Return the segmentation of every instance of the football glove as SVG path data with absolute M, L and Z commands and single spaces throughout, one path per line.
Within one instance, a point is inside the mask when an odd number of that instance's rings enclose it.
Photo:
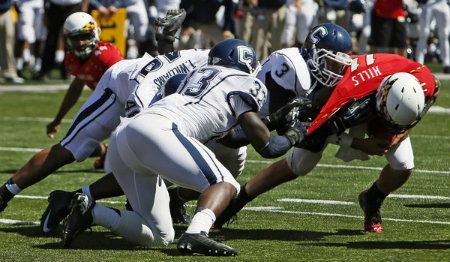
M 306 124 L 297 119 L 296 119 L 292 121 L 290 126 L 284 134 L 284 135 L 290 142 L 292 146 L 300 146 L 302 142 L 305 138 L 307 134 L 307 128 Z
M 370 97 L 365 99 L 360 102 L 358 101 L 354 101 L 342 113 L 337 115 L 334 119 L 330 121 L 326 124 L 330 135 L 335 133 L 339 134 L 345 131 L 347 128 L 361 124 L 369 120 L 373 116 L 374 108 L 373 102 Z
M 275 112 L 269 115 L 266 122 L 270 130 L 271 129 L 286 129 L 294 120 L 299 118 L 303 114 L 307 112 L 312 106 L 312 104 L 310 100 L 306 98 L 295 98 L 288 103 L 284 106 L 280 108 Z

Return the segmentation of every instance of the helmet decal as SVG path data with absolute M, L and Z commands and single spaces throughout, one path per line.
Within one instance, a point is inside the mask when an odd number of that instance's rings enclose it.
M 327 29 L 323 26 L 319 26 L 321 27 L 318 27 L 311 32 L 309 36 L 310 41 L 314 44 L 318 43 L 321 39 L 325 37 L 328 33 Z
M 211 49 L 208 55 L 208 64 L 213 65 L 218 65 L 239 70 L 245 72 L 249 73 L 253 73 L 257 70 L 258 66 L 258 62 L 256 58 L 256 54 L 253 48 L 246 42 L 242 40 L 236 39 L 229 39 L 218 43 Z

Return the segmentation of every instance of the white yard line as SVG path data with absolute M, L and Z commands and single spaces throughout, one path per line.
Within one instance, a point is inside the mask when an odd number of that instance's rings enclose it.
M 33 122 L 48 123 L 54 120 L 53 118 L 37 117 L 20 117 L 4 116 L 0 116 L 0 121 L 4 121 L 25 122 Z M 414 138 L 414 137 L 430 139 L 449 140 L 450 140 L 450 136 L 432 135 L 412 134 L 411 137 Z M 62 123 L 68 124 L 72 124 L 72 120 L 67 119 L 62 119 Z
M 364 219 L 364 217 L 363 216 L 359 216 L 342 214 L 333 213 L 313 212 L 293 211 L 279 210 L 273 209 L 273 207 L 270 208 L 265 210 L 265 209 L 254 210 L 248 209 L 247 210 L 259 212 L 283 213 L 288 214 L 310 215 L 315 216 L 319 216 L 340 217 L 349 218 Z M 407 222 L 416 223 L 435 224 L 450 225 L 450 221 L 445 221 L 423 220 L 413 220 L 405 219 L 387 218 L 383 217 L 382 219 L 385 221 Z M 246 208 L 243 209 L 246 210 Z
M 303 199 L 287 198 L 284 198 L 276 200 L 280 202 L 300 203 L 316 204 L 333 205 L 353 205 L 356 203 L 352 202 L 340 201 L 332 200 L 328 200 L 308 199 Z
M 71 83 L 66 83 L 68 84 L 62 84 L 30 85 L 4 85 L 0 86 L 0 93 L 9 92 L 13 92 L 34 93 L 48 93 L 60 91 L 67 90 L 70 84 Z
M 396 194 L 391 194 L 387 197 L 391 198 L 408 199 L 422 199 L 439 200 L 450 200 L 450 197 L 440 196 L 422 195 L 414 195 Z
M 333 168 L 352 169 L 369 170 L 380 171 L 383 169 L 379 167 L 360 166 L 344 165 L 324 164 L 318 164 L 317 167 L 328 168 Z M 414 169 L 415 174 L 416 173 L 435 174 L 441 174 L 450 175 L 450 171 L 442 170 L 430 170 L 418 169 Z M 274 161 L 266 160 L 246 160 L 247 163 L 262 164 L 269 164 L 273 162 Z
M 48 123 L 54 120 L 54 118 L 35 117 L 16 117 L 6 116 L 2 116 L 0 119 L 2 121 L 6 121 L 25 122 L 37 122 Z M 64 119 L 60 122 L 65 123 L 69 123 L 69 124 L 73 121 L 68 119 Z
M 317 167 L 328 168 L 354 169 L 363 170 L 367 170 L 380 171 L 383 169 L 379 167 L 360 166 L 346 165 L 324 164 L 318 164 Z M 0 151 L 21 152 L 38 152 L 43 149 L 35 148 L 29 148 L 7 147 L 0 147 Z M 450 175 L 450 171 L 442 170 L 433 170 L 419 169 L 415 169 L 414 171 L 415 173 L 436 174 L 443 174 Z M 261 164 L 269 164 L 273 162 L 269 160 L 253 160 L 249 159 L 245 161 L 248 163 Z
M 446 108 L 439 106 L 433 106 L 429 109 L 428 113 L 444 115 L 450 115 L 450 108 Z

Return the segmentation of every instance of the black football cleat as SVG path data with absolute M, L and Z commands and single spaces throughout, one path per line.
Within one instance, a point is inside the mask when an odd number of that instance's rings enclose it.
M 169 192 L 170 199 L 169 206 L 173 224 L 184 224 L 188 225 L 190 223 L 191 219 L 189 215 L 187 213 L 185 204 L 181 201 L 176 193 L 178 189 L 173 189 L 168 190 Z
M 6 185 L 2 185 L 4 186 L 0 186 L 0 214 L 6 208 L 8 203 L 14 196 L 13 194 L 9 192 L 9 191 L 6 187 Z
M 51 192 L 48 198 L 48 205 L 45 211 L 41 217 L 40 224 L 41 229 L 44 234 L 48 234 L 55 230 L 62 220 L 68 215 L 70 211 L 69 207 L 72 199 L 75 193 L 61 190 L 56 190 Z
M 7 206 L 7 200 L 6 202 L 0 194 L 0 212 L 4 211 L 4 210 Z
M 177 248 L 179 252 L 183 255 L 201 254 L 209 256 L 235 256 L 239 253 L 233 248 L 209 238 L 207 232 L 200 232 L 202 233 L 195 234 L 183 233 L 178 241 Z
M 91 211 L 95 205 L 95 201 L 90 202 L 86 194 L 80 193 L 76 193 L 72 199 L 70 206 L 70 213 L 64 221 L 62 235 L 62 240 L 61 244 L 63 248 L 69 248 L 75 238 L 81 233 L 91 226 L 93 222 L 93 217 Z
M 370 202 L 367 197 L 367 191 L 364 191 L 359 194 L 359 202 L 360 206 L 364 212 L 364 230 L 368 232 L 375 233 L 382 233 L 383 231 L 380 209 L 381 208 L 381 204 L 375 204 Z

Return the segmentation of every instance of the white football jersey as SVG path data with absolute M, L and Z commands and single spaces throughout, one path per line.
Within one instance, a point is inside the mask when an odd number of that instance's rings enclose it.
M 285 89 L 293 92 L 298 97 L 306 97 L 311 86 L 311 80 L 309 71 L 306 62 L 300 53 L 300 48 L 286 48 L 273 52 L 262 64 L 261 69 L 257 75 L 257 78 L 267 85 L 267 78 L 269 74 L 275 83 Z M 261 110 L 260 115 L 264 117 L 269 114 L 269 107 L 270 99 L 269 97 Z
M 111 74 L 109 84 L 110 86 L 104 88 L 110 88 L 117 96 L 119 101 L 124 104 L 129 96 L 136 88 L 143 79 L 143 77 L 140 79 L 135 79 L 136 72 L 138 72 L 154 59 L 152 56 L 146 53 L 143 57 L 135 59 L 125 59 L 120 61 L 115 64 L 110 68 Z
M 119 94 L 120 99 L 125 99 L 124 104 L 130 103 L 134 103 L 141 108 L 146 108 L 153 102 L 157 93 L 164 85 L 169 78 L 177 74 L 186 73 L 203 66 L 207 64 L 209 50 L 188 49 L 190 50 L 185 50 L 177 51 L 157 56 L 153 59 L 143 66 L 137 67 L 134 73 L 130 75 L 130 79 L 138 83 L 132 91 L 124 90 L 123 95 Z
M 237 124 L 237 118 L 243 113 L 250 111 L 258 112 L 266 99 L 267 90 L 264 84 L 254 77 L 244 72 L 238 70 L 217 66 L 206 66 L 190 73 L 184 80 L 175 94 L 168 96 L 152 105 L 144 112 L 162 115 L 173 121 L 186 135 L 193 137 L 202 142 L 225 135 L 231 128 Z

